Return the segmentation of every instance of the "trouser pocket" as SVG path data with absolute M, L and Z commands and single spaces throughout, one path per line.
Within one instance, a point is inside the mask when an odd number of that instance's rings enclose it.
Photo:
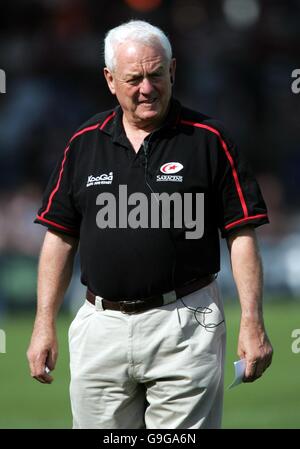
M 94 315 L 96 311 L 95 306 L 86 300 L 85 300 L 84 304 L 80 307 L 71 323 L 69 327 L 68 334 L 69 345 L 71 345 L 72 341 L 77 338 L 78 339 L 80 335 L 86 326 L 86 325 L 90 318 Z
M 178 317 L 183 337 L 185 341 L 190 340 L 191 349 L 197 353 L 209 352 L 218 353 L 218 347 L 223 346 L 226 331 L 224 311 L 221 297 L 216 280 L 208 286 L 182 298 L 177 301 L 177 309 Z

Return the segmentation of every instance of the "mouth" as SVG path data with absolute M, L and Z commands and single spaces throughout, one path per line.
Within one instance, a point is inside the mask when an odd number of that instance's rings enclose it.
M 152 99 L 151 99 L 140 101 L 139 104 L 149 104 L 149 105 L 153 104 L 156 100 L 156 98 Z

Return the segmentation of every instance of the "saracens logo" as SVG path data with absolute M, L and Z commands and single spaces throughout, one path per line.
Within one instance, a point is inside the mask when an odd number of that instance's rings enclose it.
M 160 167 L 160 171 L 165 175 L 157 175 L 157 182 L 163 181 L 176 182 L 182 182 L 183 177 L 177 175 L 175 176 L 173 175 L 177 173 L 183 169 L 183 165 L 181 163 L 177 162 L 169 162 L 164 164 Z
M 177 162 L 169 162 L 164 164 L 163 164 L 160 169 L 161 172 L 165 174 L 173 174 L 177 173 L 182 170 L 183 166 L 181 163 Z

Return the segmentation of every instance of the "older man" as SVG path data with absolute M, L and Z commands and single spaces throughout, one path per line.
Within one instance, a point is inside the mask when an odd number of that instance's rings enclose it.
M 57 357 L 55 319 L 71 276 L 74 256 L 79 240 L 83 284 L 87 286 L 86 300 L 78 312 L 69 329 L 71 380 L 70 390 L 74 428 L 217 428 L 221 426 L 225 338 L 225 324 L 222 304 L 215 276 L 220 269 L 219 232 L 227 239 L 233 271 L 241 305 L 241 321 L 238 348 L 239 357 L 246 359 L 245 383 L 258 379 L 271 362 L 272 348 L 265 331 L 262 312 L 262 269 L 254 228 L 268 222 L 266 208 L 258 186 L 248 170 L 234 144 L 220 125 L 209 117 L 181 106 L 172 96 L 176 65 L 168 39 L 162 31 L 146 22 L 132 21 L 109 31 L 105 40 L 105 77 L 111 93 L 117 97 L 119 105 L 113 110 L 98 114 L 83 125 L 72 137 L 59 162 L 48 185 L 36 222 L 48 227 L 40 258 L 38 282 L 38 309 L 28 356 L 32 376 L 44 383 L 52 383 L 52 377 L 44 368 L 54 369 Z

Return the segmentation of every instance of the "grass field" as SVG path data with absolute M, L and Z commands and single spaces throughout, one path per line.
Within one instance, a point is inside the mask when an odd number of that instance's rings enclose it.
M 300 328 L 300 304 L 292 302 L 265 305 L 265 319 L 268 332 L 274 347 L 274 356 L 272 365 L 263 378 L 252 384 L 243 384 L 231 390 L 225 390 L 225 398 L 223 428 L 300 428 L 300 354 L 294 354 L 291 349 L 292 340 L 291 336 L 292 330 Z M 1 328 L 6 331 L 6 354 L 0 354 L 0 428 L 71 428 L 71 416 L 68 392 L 69 373 L 68 364 L 67 331 L 71 318 L 63 316 L 59 319 L 58 328 L 60 347 L 60 355 L 55 374 L 55 380 L 52 385 L 43 385 L 31 379 L 28 370 L 26 358 L 26 351 L 31 332 L 31 318 L 14 318 L 0 324 Z M 227 352 L 225 386 L 229 385 L 234 377 L 233 362 L 236 358 L 236 345 L 238 329 L 239 311 L 237 307 L 230 304 L 226 306 L 227 330 Z

